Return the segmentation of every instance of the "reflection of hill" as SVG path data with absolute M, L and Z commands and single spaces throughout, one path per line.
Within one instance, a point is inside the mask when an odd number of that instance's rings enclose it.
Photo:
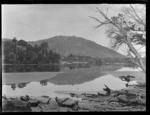
M 82 83 L 90 81 L 95 79 L 101 76 L 105 75 L 105 74 L 99 71 L 77 71 L 79 72 L 75 71 L 77 72 L 73 72 L 63 73 L 59 74 L 54 77 L 50 79 L 49 78 L 49 82 L 50 82 L 57 85 L 69 85 L 82 84 Z

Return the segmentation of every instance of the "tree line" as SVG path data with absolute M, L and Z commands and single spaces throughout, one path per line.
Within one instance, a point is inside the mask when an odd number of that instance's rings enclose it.
M 137 66 L 134 62 L 134 61 L 127 57 L 125 58 L 109 58 L 111 57 L 103 58 L 94 58 L 87 56 L 82 56 L 71 54 L 70 55 L 62 58 L 62 62 L 63 61 L 67 62 L 64 65 L 64 67 L 67 67 L 71 69 L 78 68 L 88 68 L 92 66 L 96 66 L 109 65 L 113 66 L 120 65 L 127 67 L 137 67 Z M 86 62 L 87 63 L 82 63 L 82 62 Z
M 44 42 L 39 45 L 35 45 L 33 46 L 31 45 L 27 42 L 23 40 L 18 40 L 15 38 L 11 39 L 13 40 L 9 40 L 3 41 L 3 57 L 4 55 L 3 64 L 4 72 L 35 72 L 54 71 L 59 71 L 64 67 L 68 67 L 69 69 L 82 68 L 88 68 L 92 66 L 110 65 L 123 64 L 124 66 L 131 67 L 135 67 L 135 65 L 130 59 L 126 58 L 94 58 L 87 56 L 80 56 L 72 54 L 71 54 L 68 56 L 64 57 L 57 53 L 49 49 L 48 43 Z M 66 64 L 61 64 L 62 61 L 67 62 Z M 86 62 L 87 63 L 82 63 L 82 62 Z
M 23 40 L 18 40 L 15 38 L 11 39 L 13 40 L 7 40 L 3 42 L 4 46 L 3 44 L 4 50 L 3 51 L 4 61 L 3 59 L 4 65 L 4 72 L 23 72 L 40 71 L 59 71 L 60 69 L 59 62 L 60 64 L 60 55 L 57 53 L 50 50 L 48 44 L 45 42 L 41 43 L 41 45 L 37 45 L 33 46 L 31 45 L 27 42 Z

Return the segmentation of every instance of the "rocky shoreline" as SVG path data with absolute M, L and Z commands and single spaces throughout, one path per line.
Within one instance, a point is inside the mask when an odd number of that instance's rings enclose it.
M 57 98 L 59 97 L 52 98 L 48 96 L 37 97 L 33 97 L 29 96 L 28 95 L 14 98 L 12 97 L 9 98 L 5 96 L 2 96 L 2 112 L 71 112 L 90 111 L 146 111 L 146 86 L 144 85 L 137 85 L 132 88 L 124 89 L 117 91 L 113 91 L 111 90 L 110 94 L 104 94 L 96 93 L 98 94 L 83 93 L 79 94 L 73 93 L 69 93 L 70 96 L 74 98 L 79 98 L 82 100 L 76 100 L 69 98 Z

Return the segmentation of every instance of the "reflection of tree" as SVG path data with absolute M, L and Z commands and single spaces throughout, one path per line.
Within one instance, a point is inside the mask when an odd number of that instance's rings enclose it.
M 17 86 L 19 88 L 23 88 L 29 83 L 18 83 Z
M 16 88 L 16 84 L 11 84 L 11 87 L 14 91 Z
M 47 79 L 45 80 L 40 81 L 40 83 L 42 86 L 46 86 L 48 81 Z

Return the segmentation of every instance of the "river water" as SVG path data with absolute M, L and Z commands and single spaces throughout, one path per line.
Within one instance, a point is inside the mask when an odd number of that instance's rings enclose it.
M 93 80 L 87 82 L 81 83 L 83 84 L 67 85 L 58 85 L 54 84 L 49 81 L 50 82 L 46 82 L 49 80 L 43 80 L 39 82 L 40 81 L 34 82 L 23 83 L 15 84 L 5 85 L 5 83 L 2 87 L 2 95 L 4 94 L 9 97 L 16 97 L 28 95 L 31 96 L 39 96 L 60 97 L 70 97 L 69 95 L 62 93 L 57 93 L 60 92 L 77 92 L 79 93 L 88 92 L 92 93 L 103 92 L 104 85 L 107 85 L 110 89 L 115 90 L 117 90 L 125 88 L 126 86 L 125 87 L 126 82 L 119 79 L 119 78 L 112 76 L 114 75 L 106 74 L 108 75 L 101 76 Z

